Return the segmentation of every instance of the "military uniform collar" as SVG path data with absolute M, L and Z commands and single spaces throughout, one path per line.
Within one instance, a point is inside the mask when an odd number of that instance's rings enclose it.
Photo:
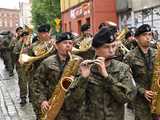
M 143 52 L 140 47 L 137 46 L 135 49 L 135 57 L 143 59 L 145 54 Z M 147 54 L 151 54 L 151 50 L 150 47 Z
M 115 72 L 119 71 L 119 67 L 117 67 L 118 63 L 118 61 L 113 59 L 112 59 L 110 64 L 107 68 L 107 71 L 110 72 Z M 113 70 L 113 68 L 114 68 L 114 69 Z
M 62 72 L 65 66 L 68 62 L 69 61 L 69 57 L 67 57 L 65 61 L 61 61 L 59 55 L 57 53 L 56 56 L 59 66 Z

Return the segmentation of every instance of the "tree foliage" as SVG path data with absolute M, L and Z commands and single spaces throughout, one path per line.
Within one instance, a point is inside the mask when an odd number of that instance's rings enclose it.
M 39 25 L 47 23 L 50 24 L 54 25 L 52 26 L 55 27 L 54 20 L 55 18 L 60 16 L 60 0 L 32 0 L 32 22 L 34 26 L 35 30 Z

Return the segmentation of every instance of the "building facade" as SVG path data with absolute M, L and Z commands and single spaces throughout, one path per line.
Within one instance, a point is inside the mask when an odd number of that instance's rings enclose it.
M 19 10 L 16 9 L 12 9 L 0 8 L 0 32 L 3 31 L 8 31 L 8 30 L 14 33 L 15 33 L 16 26 L 17 28 L 19 25 Z
M 94 35 L 98 30 L 98 27 L 100 23 L 106 21 L 106 20 L 115 22 L 117 23 L 116 7 L 116 1 L 114 0 L 100 0 L 102 1 L 96 0 L 61 0 L 62 26 L 62 30 L 65 31 L 75 32 L 79 34 L 80 34 L 80 29 L 81 25 L 85 23 L 89 23 L 91 26 L 91 31 Z
M 21 2 L 19 3 L 20 13 L 20 26 L 26 26 L 24 25 L 32 26 L 31 23 L 32 19 L 31 10 L 31 2 L 32 4 L 31 0 L 26 0 L 25 2 Z
M 120 27 L 124 27 L 122 26 L 127 25 L 130 27 L 134 27 L 136 28 L 143 24 L 149 24 L 153 29 L 158 30 L 159 34 L 160 32 L 160 0 L 117 0 L 117 10 L 119 22 Z M 126 4 L 124 5 L 125 4 L 120 4 L 122 3 L 121 2 Z

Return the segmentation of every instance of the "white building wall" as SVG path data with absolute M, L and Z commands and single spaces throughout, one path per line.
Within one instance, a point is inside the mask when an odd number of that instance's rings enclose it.
M 32 19 L 31 10 L 31 3 L 27 2 L 21 2 L 19 3 L 20 11 L 20 25 L 22 26 L 26 25 L 30 26 L 31 24 L 31 17 Z

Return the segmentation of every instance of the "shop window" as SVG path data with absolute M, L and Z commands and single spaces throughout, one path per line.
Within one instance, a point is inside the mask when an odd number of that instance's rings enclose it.
M 142 12 L 137 12 L 136 11 L 135 16 L 134 20 L 135 18 L 135 23 L 136 27 L 138 27 L 140 23 L 141 25 L 142 23 Z
M 151 22 L 152 18 L 152 9 L 144 9 L 146 10 L 142 10 L 142 18 L 143 16 L 142 20 L 143 18 L 143 22 Z
M 156 8 L 154 8 L 153 11 L 153 19 L 156 20 L 160 20 L 160 7 Z

